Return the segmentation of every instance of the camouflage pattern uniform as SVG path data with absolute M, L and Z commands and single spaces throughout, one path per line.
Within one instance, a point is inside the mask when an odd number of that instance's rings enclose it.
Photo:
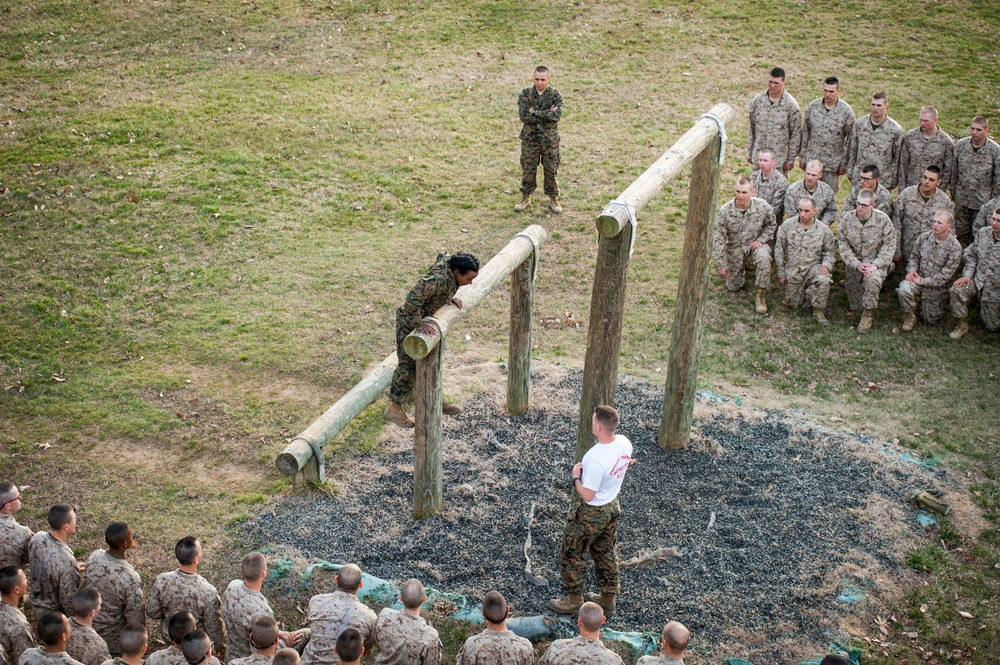
M 253 652 L 249 635 L 255 621 L 262 616 L 273 616 L 273 612 L 266 598 L 261 593 L 247 587 L 241 578 L 230 582 L 222 597 L 222 613 L 226 628 L 227 638 L 226 663 L 249 657 Z
M 811 102 L 805 110 L 799 152 L 800 161 L 808 162 L 815 159 L 824 163 L 824 174 L 820 180 L 827 184 L 835 193 L 839 191 L 841 176 L 836 174 L 839 168 L 847 169 L 846 145 L 856 118 L 851 106 L 841 99 L 832 110 L 827 108 L 822 97 Z
M 892 220 L 900 240 L 896 250 L 895 258 L 901 258 L 905 261 L 909 259 L 918 237 L 926 231 L 930 231 L 935 213 L 942 208 L 953 211 L 954 207 L 952 201 L 942 189 L 938 188 L 930 198 L 924 199 L 919 190 L 919 186 L 910 186 L 902 191 L 898 196 Z
M 812 197 L 816 202 L 817 206 L 816 219 L 827 226 L 831 226 L 837 219 L 836 195 L 833 189 L 822 180 L 818 181 L 815 192 L 810 193 L 806 188 L 804 179 L 791 184 L 786 191 L 784 204 L 784 208 L 790 216 L 796 215 L 799 201 L 806 196 Z
M 188 573 L 177 569 L 157 576 L 151 588 L 146 607 L 146 611 L 150 618 L 161 621 L 161 633 L 165 642 L 170 643 L 167 627 L 168 618 L 181 611 L 189 611 L 195 616 L 198 628 L 205 630 L 217 650 L 226 647 L 226 634 L 221 612 L 221 602 L 215 587 L 199 574 Z
M 941 179 L 942 187 L 951 182 L 951 173 L 954 161 L 954 141 L 949 135 L 938 127 L 933 137 L 927 139 L 918 127 L 905 134 L 901 145 L 898 170 L 899 174 L 897 185 L 901 191 L 910 186 L 921 184 L 923 174 L 928 166 L 935 165 L 941 169 Z
M 880 182 L 890 191 L 896 187 L 897 175 L 897 164 L 903 136 L 902 126 L 887 116 L 881 125 L 873 126 L 869 114 L 857 119 L 854 124 L 848 141 L 847 160 L 848 177 L 853 185 L 859 184 L 862 168 L 868 164 L 875 164 L 880 170 L 881 175 Z
M 637 661 L 637 665 L 683 665 L 683 659 L 680 659 L 665 655 L 661 655 L 657 656 L 643 656 Z
M 147 658 L 144 665 L 188 665 L 180 646 L 173 645 L 150 654 Z M 213 655 L 210 659 L 208 665 L 221 665 L 219 660 Z
M 976 235 L 973 243 L 964 250 L 965 263 L 962 276 L 973 278 L 971 283 L 961 287 L 952 286 L 949 293 L 952 315 L 961 320 L 968 316 L 968 307 L 978 299 L 980 303 L 980 319 L 987 330 L 994 331 L 1000 330 L 1000 240 L 995 239 L 991 226 L 980 230 Z
M 107 660 L 102 663 L 102 665 L 127 665 L 124 660 L 120 657 L 115 657 Z
M 845 266 L 845 283 L 850 309 L 854 311 L 877 309 L 880 288 L 889 271 L 898 241 L 895 229 L 888 216 L 877 210 L 873 210 L 870 218 L 864 222 L 859 219 L 856 211 L 845 213 L 841 218 L 838 225 L 838 247 Z M 879 269 L 868 278 L 857 270 L 858 265 L 863 262 L 872 263 Z
M 560 161 L 560 140 L 557 126 L 563 110 L 563 100 L 560 93 L 554 88 L 550 86 L 540 95 L 533 85 L 521 91 L 518 101 L 519 118 L 523 124 L 520 135 L 522 178 L 520 190 L 524 195 L 530 195 L 537 188 L 536 179 L 539 162 L 542 164 L 544 176 L 544 193 L 549 196 L 559 196 L 557 173 Z M 532 108 L 536 110 L 534 114 L 528 111 Z
M 996 196 L 983 204 L 976 215 L 972 225 L 972 235 L 978 234 L 979 229 L 990 226 L 993 213 L 1000 205 L 1000 196 Z M 957 210 L 958 206 L 956 206 L 956 220 L 957 218 Z
M 72 657 L 85 665 L 100 665 L 111 658 L 108 646 L 105 642 L 92 627 L 77 623 L 75 619 L 70 618 L 70 637 L 65 646 L 66 652 Z
M 808 295 L 812 307 L 821 310 L 826 308 L 832 281 L 832 272 L 835 260 L 835 243 L 833 233 L 825 224 L 815 221 L 807 228 L 803 227 L 797 215 L 784 222 L 778 229 L 774 259 L 778 279 L 786 279 L 785 298 L 789 307 L 796 308 L 800 307 Z M 825 266 L 829 272 L 825 275 L 819 273 L 820 266 Z
M 375 665 L 439 665 L 442 658 L 442 645 L 437 631 L 421 617 L 417 617 L 389 608 L 384 608 L 378 616 L 375 628 L 375 642 L 379 650 L 375 660 Z
M 891 194 L 881 183 L 877 183 L 875 192 L 876 202 L 875 209 L 880 211 L 891 217 L 894 213 L 895 208 Z M 848 196 L 841 210 L 842 214 L 852 211 L 856 211 L 857 200 L 857 196 L 861 189 L 860 184 L 852 185 Z
M 767 289 L 770 283 L 771 253 L 767 243 L 774 239 L 776 224 L 771 206 L 766 201 L 752 196 L 750 205 L 744 213 L 736 207 L 735 198 L 722 206 L 717 214 L 713 245 L 713 256 L 719 269 L 729 269 L 729 276 L 726 280 L 726 286 L 731 291 L 739 291 L 745 283 L 745 266 L 746 258 L 751 255 L 749 245 L 756 240 L 765 243 L 752 253 L 752 261 L 756 267 L 755 280 L 756 288 Z
M 533 665 L 535 661 L 535 651 L 530 641 L 525 638 L 518 636 L 510 630 L 496 631 L 487 628 L 481 632 L 468 638 L 458 652 L 456 659 L 456 665 Z
M 786 90 L 777 102 L 772 102 L 766 89 L 752 99 L 749 105 L 748 157 L 752 162 L 754 169 L 758 169 L 757 154 L 764 148 L 770 148 L 776 152 L 777 169 L 782 170 L 785 163 L 794 162 L 799 149 L 801 125 L 801 111 L 795 99 Z
M 778 224 L 784 219 L 784 197 L 789 184 L 787 179 L 777 167 L 769 178 L 764 178 L 761 171 L 757 170 L 752 173 L 751 178 L 754 186 L 755 196 L 768 202 L 771 206 L 774 213 L 775 219 Z
M 618 594 L 620 583 L 615 547 L 617 528 L 620 516 L 620 505 L 617 498 L 606 505 L 594 506 L 575 500 L 569 512 L 561 546 L 560 558 L 563 589 L 570 594 L 582 594 L 585 583 L 588 566 L 585 552 L 589 551 L 594 562 L 595 578 L 598 586 L 603 593 Z
M 33 536 L 29 543 L 29 554 L 31 563 L 28 599 L 37 618 L 49 612 L 61 612 L 68 617 L 73 615 L 71 602 L 73 596 L 80 587 L 80 575 L 76 567 L 76 561 L 70 548 L 47 532 L 40 531 Z
M 374 640 L 374 631 L 377 618 L 375 613 L 365 605 L 353 594 L 338 589 L 331 593 L 315 595 L 310 599 L 307 620 L 312 632 L 312 637 L 302 657 L 302 665 L 336 665 L 339 660 L 335 652 L 336 641 L 345 628 L 352 627 L 359 631 L 364 641 L 365 651 L 371 650 Z
M 596 640 L 580 635 L 571 639 L 562 639 L 552 642 L 542 655 L 539 661 L 539 665 L 624 665 L 621 657 L 606 648 L 600 640 Z
M 0 648 L 7 656 L 9 662 L 13 664 L 17 663 L 24 652 L 36 646 L 31 627 L 25 615 L 16 607 L 0 602 Z
M 28 560 L 28 543 L 33 535 L 30 528 L 19 524 L 13 516 L 0 512 L 0 568 L 12 565 L 23 567 Z
M 1000 197 L 1000 145 L 988 138 L 982 147 L 974 148 L 969 137 L 957 141 L 954 150 L 954 163 L 951 173 L 950 191 L 956 206 L 955 232 L 963 246 L 968 245 L 976 232 L 971 227 L 972 221 L 983 204 L 992 197 Z
M 962 248 L 956 237 L 950 234 L 943 241 L 937 241 L 931 230 L 921 234 L 916 241 L 906 269 L 906 273 L 917 272 L 925 282 L 921 285 L 905 280 L 900 283 L 898 290 L 899 301 L 901 310 L 907 313 L 916 311 L 918 302 L 921 306 L 920 315 L 929 324 L 934 324 L 943 318 L 948 305 L 949 282 L 961 264 Z
M 82 665 L 80 662 L 74 659 L 64 651 L 56 653 L 49 652 L 39 647 L 29 649 L 23 653 L 17 665 Z
M 255 652 L 249 656 L 229 661 L 232 665 L 271 665 L 274 656 L 267 656 Z M 228 656 L 228 650 L 227 652 L 227 658 Z
M 97 550 L 89 557 L 84 577 L 84 585 L 93 587 L 100 592 L 102 601 L 100 612 L 93 619 L 93 628 L 105 641 L 112 656 L 123 655 L 119 640 L 121 631 L 130 623 L 145 625 L 145 608 L 140 577 L 128 561 L 116 557 L 104 550 Z
M 408 293 L 405 302 L 396 311 L 396 336 L 398 364 L 393 376 L 389 391 L 389 400 L 401 405 L 412 391 L 415 380 L 416 361 L 403 350 L 403 342 L 408 335 L 421 324 L 422 318 L 429 316 L 451 301 L 458 289 L 458 285 L 453 272 L 448 266 L 450 255 L 441 253 L 428 271 Z

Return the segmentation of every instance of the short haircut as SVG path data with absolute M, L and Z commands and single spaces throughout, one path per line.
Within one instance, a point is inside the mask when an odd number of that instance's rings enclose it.
M 880 100 L 888 103 L 887 97 L 886 93 L 882 92 L 883 91 L 878 91 L 873 95 L 872 100 Z
M 283 648 L 276 652 L 272 660 L 272 665 L 300 665 L 300 657 L 297 651 L 292 648 Z
M 849 660 L 845 657 L 840 655 L 832 654 L 826 656 L 820 661 L 820 665 L 850 665 Z
M 926 105 L 920 109 L 920 115 L 927 114 L 934 118 L 938 118 L 938 112 L 934 106 L 930 105 Z
M 819 170 L 824 170 L 824 165 L 822 161 L 818 159 L 812 159 L 806 165 L 807 169 L 813 166 L 818 166 Z
M 833 85 L 839 87 L 839 81 L 837 77 L 831 76 L 825 79 L 823 83 L 826 85 Z
M 581 606 L 578 617 L 583 629 L 589 632 L 600 630 L 604 622 L 604 613 L 602 608 L 599 604 L 587 601 Z
M 863 198 L 866 204 L 866 205 L 875 201 L 875 197 L 874 193 L 869 190 L 861 190 L 857 196 L 857 202 L 861 203 Z
M 934 217 L 936 218 L 940 215 L 945 219 L 948 224 L 954 224 L 954 213 L 946 208 L 939 208 L 935 213 Z
M 687 646 L 690 640 L 690 634 L 687 628 L 678 622 L 674 621 L 670 621 L 665 625 L 661 636 L 663 641 L 672 649 L 676 651 L 683 651 Z
M 874 178 L 879 178 L 881 173 L 879 167 L 874 164 L 868 164 L 862 167 L 862 174 L 866 173 L 870 174 Z
M 336 577 L 337 585 L 339 589 L 350 592 L 353 592 L 360 588 L 362 581 L 362 571 L 356 564 L 347 564 L 341 568 Z
M 0 568 L 0 594 L 6 595 L 11 593 L 18 584 L 20 580 L 20 575 L 21 569 L 16 565 L 11 565 Z
M 53 646 L 58 644 L 66 630 L 67 624 L 67 618 L 60 612 L 51 612 L 43 615 L 38 621 L 37 632 L 39 640 L 46 646 Z
M 982 125 L 984 128 L 988 129 L 989 125 L 989 122 L 987 118 L 983 116 L 977 116 L 972 120 L 972 124 Z
M 146 627 L 138 624 L 127 624 L 120 634 L 119 640 L 121 648 L 124 654 L 129 655 L 136 655 L 141 654 L 148 644 L 148 636 Z
M 72 609 L 75 617 L 84 617 L 98 608 L 101 602 L 101 596 L 99 591 L 93 587 L 86 586 L 78 590 L 73 596 L 71 602 Z
M 113 549 L 121 549 L 131 534 L 131 530 L 127 523 L 121 522 L 116 522 L 109 525 L 105 532 L 105 540 L 108 546 Z
M 786 79 L 786 74 L 784 69 L 780 67 L 775 67 L 770 70 L 769 76 L 779 78 L 783 81 Z
M 773 149 L 769 147 L 765 147 L 758 152 L 758 156 L 763 156 L 770 159 L 773 159 L 777 157 L 776 153 Z
M 804 196 L 800 198 L 800 203 L 805 202 L 809 203 L 809 204 L 812 209 L 816 209 L 818 207 L 816 201 L 813 197 L 809 196 Z
M 265 649 L 275 644 L 278 638 L 278 624 L 272 616 L 265 615 L 258 618 L 254 623 L 251 629 L 251 640 L 252 646 L 256 649 Z
M 598 405 L 594 411 L 594 415 L 597 421 L 605 428 L 614 431 L 618 428 L 620 421 L 619 413 L 613 407 L 606 405 Z
M 940 179 L 942 175 L 942 169 L 936 165 L 930 165 L 925 168 L 925 172 L 930 172 L 937 176 L 938 179 Z
M 181 644 L 184 637 L 196 628 L 196 619 L 190 611 L 183 610 L 176 613 L 169 618 L 167 622 L 167 632 L 172 644 Z
M 495 624 L 500 624 L 506 619 L 507 613 L 507 604 L 504 596 L 498 591 L 492 590 L 485 595 L 483 601 L 483 615 L 486 620 Z
M 0 506 L 1 506 L 12 501 L 18 494 L 16 486 L 10 482 L 2 482 L 0 485 Z
M 469 272 L 478 272 L 480 268 L 480 263 L 477 257 L 469 253 L 458 253 L 450 258 L 448 262 L 449 268 L 458 272 L 463 275 Z
M 191 665 L 197 665 L 207 659 L 208 654 L 212 647 L 212 641 L 204 630 L 196 629 L 184 636 L 181 645 L 183 654 L 186 661 Z
M 336 642 L 336 651 L 341 661 L 348 662 L 353 662 L 358 660 L 362 654 L 363 648 L 363 642 L 361 634 L 357 629 L 348 627 L 341 633 Z
M 1000 207 L 997 207 L 993 212 L 991 216 L 991 217 L 995 216 L 1000 215 Z
M 744 186 L 749 185 L 753 188 L 753 183 L 751 179 L 747 176 L 741 176 L 737 179 L 736 184 L 738 186 Z
M 266 569 L 267 566 L 265 557 L 259 552 L 250 552 L 244 556 L 241 562 L 241 574 L 245 580 L 257 580 Z
M 193 536 L 186 536 L 178 541 L 175 547 L 175 556 L 181 565 L 190 565 L 194 563 L 198 553 L 199 540 Z
M 52 530 L 59 530 L 66 525 L 71 523 L 74 512 L 72 507 L 64 503 L 57 503 L 50 507 L 47 516 L 47 521 Z
M 535 68 L 534 73 L 549 73 L 549 69 L 545 66 L 539 66 Z
M 425 596 L 425 590 L 423 584 L 415 578 L 411 578 L 402 584 L 400 597 L 404 606 L 409 609 L 414 609 L 418 608 L 423 604 Z

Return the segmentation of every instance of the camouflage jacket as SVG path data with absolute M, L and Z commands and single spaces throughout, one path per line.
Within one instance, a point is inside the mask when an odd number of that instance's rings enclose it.
M 94 630 L 104 639 L 112 656 L 118 656 L 122 654 L 119 638 L 122 629 L 129 623 L 145 625 L 145 610 L 141 582 L 139 575 L 128 561 L 113 556 L 105 550 L 97 550 L 89 557 L 84 576 L 84 585 L 93 587 L 100 592 L 102 602 L 100 611 L 95 617 L 93 623 Z
M 800 282 L 804 280 L 810 268 L 822 265 L 832 272 L 835 261 L 835 243 L 833 233 L 828 226 L 815 220 L 808 228 L 802 226 L 797 215 L 783 222 L 778 229 L 774 255 L 774 262 L 778 279 L 786 279 L 792 282 Z
M 249 657 L 253 651 L 249 635 L 255 621 L 262 616 L 273 616 L 273 611 L 263 594 L 247 587 L 241 578 L 230 582 L 222 597 L 222 613 L 226 628 L 228 642 L 226 653 L 226 662 Z
M 563 100 L 561 94 L 554 88 L 550 86 L 543 93 L 539 94 L 534 87 L 534 85 L 524 89 L 519 96 L 518 103 L 519 117 L 523 124 L 520 136 L 521 140 L 551 140 L 559 138 L 558 125 L 563 109 Z M 530 113 L 530 109 L 535 109 L 535 114 Z
M 530 641 L 525 638 L 518 636 L 510 630 L 496 631 L 488 628 L 468 638 L 458 652 L 456 659 L 456 665 L 532 665 L 535 661 L 535 651 Z
M 29 649 L 23 653 L 18 662 L 18 665 L 82 665 L 79 661 L 75 660 L 64 651 L 56 653 L 49 652 L 39 647 Z
M 880 183 L 878 183 L 875 190 L 876 202 L 875 209 L 879 210 L 891 217 L 894 213 L 894 205 L 891 193 Z M 851 186 L 850 192 L 841 210 L 842 215 L 848 212 L 856 211 L 857 200 L 857 196 L 861 189 L 860 184 Z
M 28 560 L 28 544 L 32 536 L 31 528 L 19 524 L 13 516 L 0 512 L 0 568 L 12 565 L 23 567 Z
M 898 241 L 895 229 L 888 216 L 877 210 L 873 210 L 870 218 L 863 223 L 857 216 L 856 211 L 845 213 L 841 218 L 838 225 L 838 246 L 842 260 L 848 270 L 856 270 L 859 264 L 865 262 L 875 264 L 879 269 L 888 270 L 892 263 Z
M 661 655 L 657 656 L 643 656 L 637 661 L 637 665 L 683 665 L 683 659 L 680 659 L 665 655 Z
M 951 200 L 943 190 L 938 188 L 932 196 L 925 200 L 919 191 L 919 186 L 910 186 L 899 194 L 892 220 L 899 237 L 899 242 L 895 255 L 907 259 L 918 236 L 926 231 L 930 231 L 935 213 L 942 208 L 953 211 L 954 206 Z
M 370 649 L 374 640 L 374 631 L 377 617 L 373 611 L 365 605 L 353 594 L 338 589 L 331 593 L 314 595 L 310 600 L 307 617 L 307 622 L 312 631 L 312 636 L 302 656 L 303 665 L 335 665 L 339 662 L 335 650 L 336 640 L 347 626 L 358 630 L 363 638 L 366 651 Z
M 102 665 L 127 665 L 124 660 L 120 657 L 113 657 L 103 662 Z
M 916 272 L 923 278 L 924 282 L 923 286 L 928 289 L 948 289 L 951 279 L 960 266 L 963 248 L 955 236 L 950 233 L 943 241 L 937 241 L 932 231 L 927 231 L 920 235 L 916 240 L 908 262 L 906 272 Z
M 991 219 L 994 212 L 1000 205 L 1000 194 L 982 205 L 973 222 L 972 227 L 973 235 L 980 229 L 991 225 Z
M 268 656 L 255 652 L 249 656 L 229 661 L 234 665 L 271 665 L 274 656 Z M 228 656 L 228 650 L 227 652 L 227 658 Z
M 964 250 L 964 261 L 963 276 L 972 278 L 982 301 L 994 303 L 1000 302 L 1000 242 L 995 238 L 991 227 L 981 228 L 975 235 L 973 242 Z
M 459 288 L 453 272 L 448 266 L 449 254 L 440 254 L 435 262 L 425 275 L 421 277 L 413 288 L 408 292 L 405 302 L 397 310 L 397 328 L 409 332 L 418 327 L 424 317 L 433 315 L 438 309 L 449 303 Z
M 76 660 L 86 665 L 100 665 L 111 658 L 108 646 L 105 642 L 92 627 L 79 624 L 71 617 L 70 622 L 70 637 L 65 646 L 66 652 Z
M 73 615 L 71 602 L 73 596 L 80 587 L 80 575 L 76 567 L 76 561 L 70 548 L 47 532 L 41 531 L 33 536 L 29 543 L 29 553 L 31 565 L 29 601 L 38 617 L 49 612 L 61 612 L 68 617 Z
M 770 177 L 765 179 L 760 170 L 755 170 L 751 176 L 756 196 L 766 201 L 771 205 L 776 221 L 782 220 L 784 216 L 784 203 L 785 193 L 789 185 L 787 178 L 776 168 Z
M 438 632 L 422 618 L 409 615 L 402 611 L 385 608 L 378 615 L 375 627 L 375 643 L 380 651 L 375 659 L 375 665 L 439 665 L 442 657 L 442 644 L 438 636 Z
M 0 602 L 0 646 L 11 664 L 18 663 L 21 655 L 27 650 L 36 646 L 31 627 L 26 617 L 17 607 Z
M 188 665 L 180 646 L 173 645 L 157 651 L 149 655 L 143 665 Z M 209 665 L 221 665 L 219 660 L 213 655 L 209 661 Z
M 739 211 L 733 199 L 724 204 L 717 213 L 713 244 L 713 255 L 720 270 L 734 268 L 736 263 L 741 263 L 749 245 L 756 240 L 767 244 L 774 236 L 776 225 L 773 210 L 767 202 L 752 196 L 750 205 L 745 212 Z
M 945 187 L 951 180 L 951 172 L 954 161 L 954 142 L 948 134 L 938 127 L 934 137 L 926 138 L 918 127 L 905 134 L 901 145 L 898 170 L 899 174 L 897 182 L 898 189 L 902 190 L 909 186 L 920 185 L 922 176 L 927 167 L 933 165 L 938 166 L 942 172 L 941 187 Z
M 788 186 L 785 196 L 784 207 L 789 216 L 797 213 L 798 204 L 800 199 L 806 196 L 810 196 L 816 201 L 817 207 L 816 218 L 828 226 L 832 225 L 837 218 L 836 194 L 829 185 L 822 181 L 818 181 L 815 192 L 809 193 L 806 188 L 805 180 L 800 180 Z
M 887 116 L 884 122 L 873 128 L 869 114 L 855 120 L 848 143 L 847 162 L 848 176 L 853 183 L 857 183 L 862 169 L 866 164 L 875 164 L 880 170 L 882 183 L 888 191 L 896 188 L 897 166 L 903 135 L 902 126 Z
M 950 188 L 952 197 L 957 205 L 969 208 L 976 208 L 992 197 L 1000 196 L 1000 145 L 988 138 L 983 146 L 977 149 L 971 144 L 971 139 L 967 137 L 958 141 L 954 148 L 954 162 L 951 172 Z
M 748 158 L 756 169 L 757 163 L 757 153 L 767 146 L 775 151 L 779 169 L 785 162 L 793 162 L 798 154 L 802 119 L 799 104 L 786 90 L 777 102 L 772 103 L 766 90 L 753 97 L 748 108 L 749 121 L 748 136 Z
M 800 161 L 808 161 L 816 159 L 822 162 L 826 173 L 835 173 L 837 169 L 847 167 L 846 146 L 856 117 L 851 106 L 841 99 L 833 109 L 828 109 L 822 97 L 813 101 L 806 107 L 801 135 L 800 148 L 798 152 Z
M 601 641 L 588 638 L 581 635 L 571 639 L 560 639 L 551 643 L 540 658 L 539 665 L 624 665 L 621 657 L 606 648 Z
M 146 611 L 150 618 L 161 621 L 161 633 L 165 642 L 171 643 L 167 632 L 167 623 L 170 617 L 182 610 L 190 611 L 195 616 L 198 628 L 205 630 L 217 650 L 226 647 L 226 634 L 221 612 L 221 602 L 215 587 L 199 574 L 192 574 L 177 569 L 157 576 L 151 588 L 146 606 Z

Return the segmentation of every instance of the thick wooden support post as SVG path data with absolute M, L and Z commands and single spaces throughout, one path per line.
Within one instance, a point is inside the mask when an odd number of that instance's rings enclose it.
M 442 441 L 442 360 L 444 342 L 435 345 L 427 356 L 416 361 L 415 404 L 414 479 L 413 515 L 415 519 L 423 519 L 440 512 L 442 505 L 443 478 Z
M 591 303 L 577 436 L 575 461 L 579 461 L 594 443 L 591 427 L 591 418 L 595 407 L 602 404 L 613 405 L 617 380 L 617 375 L 632 230 L 627 224 L 619 234 L 611 238 L 601 237 L 599 241 Z
M 693 163 L 686 228 L 666 382 L 663 408 L 657 442 L 663 450 L 685 448 L 689 442 L 696 390 L 702 326 L 702 318 L 706 303 L 716 204 L 719 185 L 719 163 L 720 139 L 717 135 L 713 143 L 696 157 Z
M 534 284 L 535 256 L 530 256 L 511 273 L 511 298 L 508 366 L 507 401 L 507 411 L 513 415 L 522 414 L 527 410 L 530 398 L 530 386 Z

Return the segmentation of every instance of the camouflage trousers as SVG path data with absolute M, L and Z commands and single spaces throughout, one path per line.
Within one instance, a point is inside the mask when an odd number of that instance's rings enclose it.
M 734 252 L 729 252 L 729 275 L 726 279 L 726 286 L 729 291 L 738 291 L 744 287 L 747 258 L 750 258 L 755 267 L 755 282 L 756 288 L 767 289 L 770 283 L 771 267 L 771 248 L 765 244 L 751 252 L 748 247 Z
M 955 216 L 953 231 L 964 248 L 971 244 L 974 236 L 972 227 L 975 219 L 979 212 L 979 208 L 970 208 L 955 204 L 954 215 Z
M 819 273 L 819 266 L 813 266 L 802 280 L 787 280 L 785 286 L 785 301 L 790 308 L 798 308 L 804 305 L 807 301 L 813 308 L 822 310 L 826 308 L 832 283 L 832 278 L 830 274 L 823 275 Z
M 401 326 L 397 317 L 396 338 L 398 365 L 394 372 L 389 390 L 389 398 L 391 402 L 402 404 L 410 395 L 415 384 L 416 366 L 416 361 L 403 350 L 403 342 L 413 329 L 406 326 Z
M 877 309 L 881 287 L 888 273 L 887 269 L 879 269 L 870 276 L 864 276 L 859 270 L 847 268 L 845 275 L 845 287 L 848 297 L 849 307 L 852 311 L 871 310 Z
M 588 551 L 593 559 L 596 581 L 601 592 L 617 594 L 620 588 L 618 568 L 615 550 L 617 527 L 620 515 L 620 506 L 617 498 L 610 503 L 602 506 L 591 506 L 581 501 L 570 509 L 564 533 L 560 555 L 562 574 L 562 586 L 567 593 L 579 595 L 583 592 L 588 565 L 586 556 Z
M 830 186 L 832 190 L 836 193 L 839 191 L 840 186 L 843 176 L 836 173 L 836 167 L 828 170 L 824 168 L 824 175 L 819 179 L 823 182 Z M 826 160 L 822 160 L 824 164 L 828 163 Z
M 543 168 L 544 181 L 543 190 L 546 196 L 558 196 L 560 192 L 557 181 L 557 174 L 560 162 L 560 145 L 559 136 L 552 138 L 544 138 L 536 140 L 522 139 L 520 161 L 522 169 L 522 182 L 519 190 L 525 195 L 531 195 L 537 188 L 537 170 L 540 162 Z
M 935 324 L 942 319 L 948 307 L 949 295 L 948 287 L 940 287 L 934 288 L 926 287 L 904 279 L 898 286 L 898 297 L 901 310 L 905 313 L 916 312 L 918 305 L 921 318 L 928 324 Z
M 969 307 L 981 298 L 973 282 L 962 286 L 952 286 L 949 291 L 950 304 L 953 316 L 958 319 L 965 319 L 968 315 Z M 980 320 L 986 329 L 992 331 L 1000 330 L 1000 301 L 980 302 Z

